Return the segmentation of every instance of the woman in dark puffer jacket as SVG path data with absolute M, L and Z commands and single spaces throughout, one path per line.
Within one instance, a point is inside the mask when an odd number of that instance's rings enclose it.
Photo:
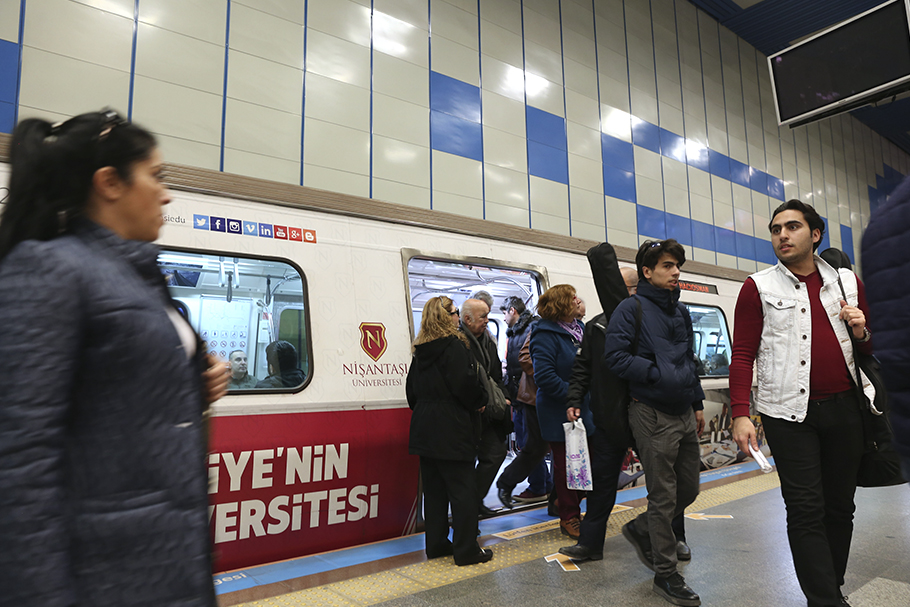
M 0 516 L 0 604 L 5 607 L 120 607 L 131 605 L 214 607 L 203 418 L 206 406 L 224 393 L 229 379 L 227 366 L 208 359 L 192 328 L 176 311 L 157 263 L 155 240 L 163 223 L 162 208 L 171 198 L 161 179 L 162 161 L 152 134 L 110 112 L 85 114 L 56 125 L 37 119 L 23 120 L 13 134 L 9 201 L 0 222 Z
M 452 554 L 457 565 L 468 565 L 489 561 L 492 557 L 491 549 L 481 550 L 476 540 L 479 502 L 474 474 L 477 437 L 479 433 L 480 416 L 487 399 L 486 390 L 479 377 L 465 338 L 458 330 L 458 311 L 448 297 L 432 297 L 424 306 L 419 334 L 414 342 L 414 356 L 407 376 L 406 389 L 408 403 L 413 412 L 410 428 L 409 452 L 420 456 L 420 467 L 423 486 L 426 551 L 428 559 Z M 453 542 L 448 540 L 448 507 L 451 502 Z

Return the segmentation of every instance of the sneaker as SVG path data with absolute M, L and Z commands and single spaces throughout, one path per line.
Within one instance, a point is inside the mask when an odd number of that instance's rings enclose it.
M 574 517 L 566 521 L 560 520 L 560 528 L 562 533 L 576 540 L 580 537 L 580 521 L 579 517 Z
M 633 545 L 640 560 L 644 565 L 653 571 L 654 570 L 653 559 L 653 555 L 649 536 L 640 533 L 635 526 L 633 520 L 623 526 L 622 531 L 623 536 Z
M 676 550 L 677 557 L 678 561 L 687 561 L 691 560 L 692 556 L 691 550 L 687 543 L 683 541 L 677 541 Z
M 652 588 L 654 592 L 672 604 L 687 607 L 696 607 L 701 605 L 700 597 L 686 584 L 684 579 L 677 571 L 671 575 L 666 577 L 660 576 L 655 576 Z
M 568 556 L 574 561 L 599 560 L 603 560 L 603 551 L 593 551 L 595 550 L 580 544 L 559 548 L 558 553 Z
M 523 492 L 517 495 L 513 496 L 513 498 L 516 502 L 529 504 L 530 503 L 539 503 L 548 500 L 548 493 L 540 494 L 532 493 L 529 489 L 525 489 Z

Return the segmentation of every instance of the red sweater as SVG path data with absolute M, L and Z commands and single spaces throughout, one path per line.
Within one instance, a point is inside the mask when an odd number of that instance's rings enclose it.
M 810 367 L 810 400 L 819 400 L 850 389 L 852 385 L 838 340 L 820 300 L 822 280 L 818 271 L 806 276 L 796 276 L 806 286 L 810 301 L 812 336 Z M 730 388 L 732 417 L 748 415 L 754 364 L 759 346 L 763 325 L 762 307 L 757 287 L 752 279 L 748 277 L 741 290 L 735 308 L 735 324 L 732 357 L 730 368 Z M 866 316 L 868 325 L 868 311 L 863 284 L 857 276 L 858 296 L 858 306 Z M 861 352 L 872 353 L 871 341 L 857 344 Z

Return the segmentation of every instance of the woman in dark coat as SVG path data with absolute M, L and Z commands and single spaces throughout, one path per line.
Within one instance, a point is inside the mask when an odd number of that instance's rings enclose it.
M 469 565 L 488 561 L 493 557 L 490 549 L 481 550 L 477 541 L 478 499 L 474 471 L 477 436 L 479 432 L 480 416 L 487 399 L 486 391 L 479 377 L 465 338 L 458 330 L 458 311 L 448 297 L 433 297 L 424 306 L 419 334 L 414 342 L 414 354 L 406 381 L 407 400 L 413 412 L 410 427 L 409 452 L 420 456 L 420 467 L 423 486 L 426 550 L 427 558 L 453 555 L 456 565 Z M 448 513 L 450 503 L 452 512 L 453 542 L 448 539 Z
M 214 607 L 203 418 L 207 404 L 224 394 L 229 377 L 227 367 L 205 358 L 193 330 L 176 311 L 157 263 L 155 240 L 163 223 L 162 208 L 171 198 L 161 179 L 162 162 L 152 135 L 109 112 L 82 115 L 56 125 L 34 118 L 18 124 L 12 140 L 9 200 L 0 225 L 0 460 L 0 606 L 95 607 L 134 605 Z
M 583 491 L 567 489 L 565 433 L 563 424 L 567 422 L 566 405 L 568 387 L 574 361 L 583 337 L 584 325 L 576 319 L 577 303 L 576 290 L 570 285 L 562 284 L 551 287 L 540 297 L 537 310 L 541 319 L 532 331 L 530 338 L 530 348 L 537 391 L 536 407 L 542 436 L 549 443 L 553 456 L 553 475 L 562 532 L 577 540 L 580 533 L 580 502 L 584 495 Z M 594 431 L 593 417 L 586 397 L 582 404 L 582 419 L 588 434 Z

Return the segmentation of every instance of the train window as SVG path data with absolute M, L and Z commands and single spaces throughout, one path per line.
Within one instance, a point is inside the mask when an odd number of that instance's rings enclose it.
M 731 343 L 725 317 L 721 309 L 713 306 L 686 304 L 688 310 L 692 320 L 694 336 L 693 349 L 698 359 L 699 375 L 704 376 L 728 376 L 731 357 Z
M 430 298 L 443 295 L 452 299 L 460 309 L 464 302 L 481 291 L 487 291 L 495 301 L 489 316 L 491 321 L 487 327 L 497 342 L 501 359 L 505 360 L 507 341 L 504 315 L 500 308 L 507 299 L 512 296 L 520 298 L 528 309 L 535 310 L 538 298 L 546 287 L 546 276 L 544 268 L 478 258 L 451 258 L 445 259 L 435 255 L 429 256 L 413 250 L 404 250 L 404 254 L 409 290 L 409 302 L 412 318 L 412 337 L 419 331 L 423 307 Z
M 280 391 L 298 391 L 311 375 L 311 344 L 307 311 L 305 278 L 299 268 L 284 260 L 244 257 L 231 254 L 217 254 L 180 250 L 163 250 L 157 261 L 180 312 L 190 323 L 205 343 L 210 353 L 230 363 L 232 376 L 229 390 L 233 392 Z

